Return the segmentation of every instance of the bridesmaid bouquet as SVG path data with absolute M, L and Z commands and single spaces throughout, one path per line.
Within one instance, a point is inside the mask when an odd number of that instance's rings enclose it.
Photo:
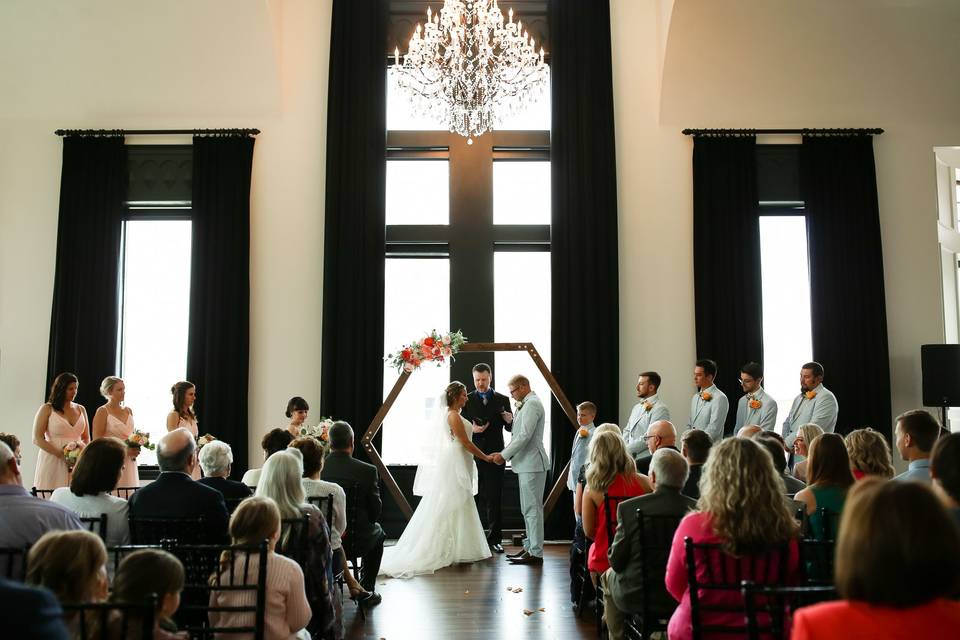
M 217 438 L 208 433 L 197 437 L 197 443 L 198 449 L 211 442 L 217 440 Z
M 144 448 L 149 450 L 153 450 L 157 447 L 150 442 L 150 435 L 139 430 L 134 430 L 124 441 L 127 447 L 139 449 Z
M 68 469 L 68 472 L 72 472 L 80 456 L 85 445 L 80 441 L 71 441 L 62 448 L 64 459 Z
M 417 369 L 425 362 L 435 362 L 439 368 L 447 359 L 454 360 L 454 356 L 467 341 L 461 331 L 442 333 L 432 330 L 428 336 L 404 346 L 396 353 L 389 353 L 384 359 L 400 373 L 405 372 L 410 373 Z
M 315 426 L 305 425 L 301 426 L 299 434 L 302 437 L 312 437 L 320 441 L 325 448 L 329 443 L 329 429 L 333 426 L 334 420 L 331 418 L 322 418 L 319 424 Z

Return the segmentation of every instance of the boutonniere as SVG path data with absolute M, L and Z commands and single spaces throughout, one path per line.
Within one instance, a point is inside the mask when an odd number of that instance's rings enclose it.
M 816 397 L 817 393 L 816 391 L 806 391 L 804 395 L 808 400 L 812 400 Z
M 648 401 L 644 402 L 643 407 L 646 412 L 650 412 L 651 411 L 653 407 L 653 403 L 652 403 Z
M 522 407 L 523 406 L 525 401 L 521 400 L 522 401 L 517 401 L 515 407 L 515 412 L 519 411 Z
M 751 398 L 748 403 L 749 408 L 755 410 L 760 409 L 762 405 L 762 403 L 758 400 L 754 398 Z
M 585 427 L 580 427 L 578 431 L 578 434 L 580 438 L 585 438 L 589 436 L 590 434 L 589 430 Z
M 706 391 L 704 391 L 699 394 L 701 398 L 704 402 L 708 402 L 712 400 L 712 394 Z

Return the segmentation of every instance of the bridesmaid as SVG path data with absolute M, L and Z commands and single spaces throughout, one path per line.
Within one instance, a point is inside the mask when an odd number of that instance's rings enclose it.
M 292 397 L 288 403 L 285 416 L 290 419 L 290 423 L 287 428 L 288 432 L 295 438 L 301 437 L 300 430 L 308 416 L 309 407 L 306 401 L 300 397 Z
M 124 406 L 125 392 L 125 383 L 120 377 L 108 376 L 102 382 L 100 388 L 101 395 L 106 399 L 107 403 L 98 408 L 92 422 L 92 438 L 114 437 L 122 441 L 126 441 L 134 431 L 133 411 L 128 407 Z M 122 488 L 139 487 L 139 475 L 136 461 L 141 449 L 136 447 L 127 447 L 127 462 L 123 467 L 117 486 Z
M 78 379 L 73 373 L 61 373 L 54 379 L 47 403 L 41 406 L 35 417 L 33 433 L 33 443 L 40 448 L 33 486 L 39 489 L 53 489 L 70 485 L 70 473 L 64 458 L 62 449 L 68 442 L 80 440 L 86 445 L 90 440 L 86 410 L 83 406 L 74 402 L 78 388 Z
M 167 415 L 166 424 L 168 432 L 182 427 L 188 429 L 193 435 L 195 439 L 198 435 L 198 423 L 193 408 L 196 397 L 196 389 L 194 384 L 188 381 L 179 381 L 171 389 L 174 410 Z M 191 476 L 196 480 L 201 478 L 200 465 L 197 464 Z

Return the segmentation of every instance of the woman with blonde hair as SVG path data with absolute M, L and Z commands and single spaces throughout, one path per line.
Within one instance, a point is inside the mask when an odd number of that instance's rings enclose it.
M 808 464 L 806 459 L 809 454 L 809 447 L 815 438 L 824 433 L 823 429 L 818 425 L 811 423 L 800 426 L 793 445 L 793 455 L 804 458 L 792 465 L 792 475 L 799 480 L 804 482 L 808 482 L 806 476 Z
M 629 453 L 622 437 L 611 430 L 601 430 L 603 425 L 595 431 L 589 450 L 589 467 L 586 472 L 586 486 L 582 499 L 582 513 L 584 534 L 593 541 L 587 556 L 587 565 L 594 579 L 609 568 L 608 551 L 612 536 L 606 524 L 608 517 L 616 521 L 616 509 L 621 500 L 646 494 L 652 491 L 651 483 L 647 477 L 637 472 L 636 465 Z
M 728 555 L 738 558 L 754 555 L 761 555 L 787 547 L 786 581 L 791 584 L 799 578 L 799 560 L 797 538 L 799 528 L 784 497 L 785 490 L 783 480 L 775 469 L 769 453 L 752 439 L 728 438 L 713 446 L 706 462 L 700 484 L 699 511 L 684 516 L 674 536 L 667 565 L 665 580 L 667 591 L 680 603 L 669 622 L 668 635 L 671 640 L 689 640 L 692 636 L 692 617 L 685 547 L 685 537 L 699 544 L 720 544 Z M 700 624 L 739 627 L 743 626 L 742 599 L 739 591 L 710 593 L 710 604 L 729 607 L 729 611 L 712 611 L 701 615 Z M 699 578 L 706 577 L 706 567 L 699 564 L 705 559 L 701 556 L 695 569 Z M 765 571 L 771 569 L 765 562 L 756 564 Z M 744 575 L 743 579 L 761 579 L 759 575 Z
M 306 595 L 304 574 L 300 566 L 292 560 L 276 553 L 275 549 L 281 534 L 281 512 L 276 503 L 269 498 L 258 495 L 241 502 L 230 520 L 229 531 L 233 545 L 259 545 L 263 540 L 268 540 L 267 572 L 265 602 L 265 639 L 276 640 L 305 637 L 302 632 L 311 621 L 311 608 Z M 259 557 L 234 558 L 229 551 L 224 551 L 219 570 L 221 584 L 239 583 L 246 576 L 256 576 L 259 566 Z M 209 602 L 212 607 L 251 606 L 257 595 L 249 591 L 213 590 Z M 252 626 L 254 613 L 250 612 L 211 611 L 209 615 L 211 626 Z M 210 583 L 217 584 L 215 577 Z
M 133 410 L 124 404 L 125 396 L 125 383 L 121 378 L 114 376 L 105 377 L 100 386 L 101 396 L 108 401 L 96 410 L 92 423 L 92 436 L 93 440 L 106 437 L 114 437 L 125 443 L 134 431 Z M 136 460 L 140 452 L 140 448 L 127 446 L 126 453 L 128 458 L 118 483 L 118 487 L 139 487 L 139 480 L 138 469 Z
M 890 447 L 882 435 L 870 428 L 854 430 L 845 437 L 845 444 L 850 460 L 850 467 L 855 479 L 860 480 L 869 475 L 889 479 L 895 475 Z

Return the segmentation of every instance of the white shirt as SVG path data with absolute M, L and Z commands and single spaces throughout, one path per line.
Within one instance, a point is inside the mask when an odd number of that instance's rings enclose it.
M 345 500 L 345 491 L 341 486 L 335 483 L 321 480 L 315 480 L 308 478 L 303 478 L 302 483 L 307 497 L 325 497 L 333 494 L 333 521 L 327 523 L 330 529 L 330 537 L 331 549 L 336 550 L 342 547 L 341 537 L 346 527 Z M 323 513 L 325 519 L 327 514 Z
M 261 473 L 260 467 L 255 469 L 250 469 L 246 471 L 242 478 L 241 482 L 249 487 L 256 487 L 259 481 Z
M 107 527 L 105 545 L 110 546 L 128 545 L 130 541 L 128 518 L 128 501 L 106 493 L 91 495 L 77 496 L 67 487 L 60 487 L 53 492 L 50 500 L 73 511 L 80 517 L 98 517 L 102 514 L 107 514 Z

